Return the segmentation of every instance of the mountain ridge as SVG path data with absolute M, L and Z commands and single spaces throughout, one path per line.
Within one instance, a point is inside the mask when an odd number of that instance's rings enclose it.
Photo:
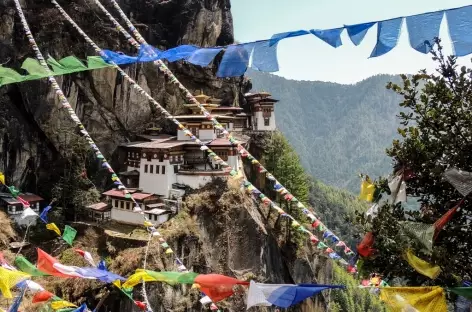
M 389 81 L 400 82 L 400 77 L 385 74 L 373 76 L 353 84 L 342 84 L 331 82 L 291 80 L 278 76 L 248 70 L 247 76 L 251 78 L 253 90 L 261 91 L 268 90 L 275 98 L 280 100 L 275 109 L 277 126 L 289 140 L 301 157 L 303 166 L 311 175 L 329 185 L 355 192 L 358 192 L 359 182 L 357 174 L 361 172 L 376 176 L 389 174 L 390 162 L 384 151 L 397 135 L 397 129 L 400 97 L 384 87 Z

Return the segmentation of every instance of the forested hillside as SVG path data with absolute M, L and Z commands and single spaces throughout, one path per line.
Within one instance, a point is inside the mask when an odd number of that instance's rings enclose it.
M 398 120 L 396 118 L 399 108 L 400 98 L 391 91 L 385 89 L 385 85 L 390 81 L 399 81 L 398 77 L 386 75 L 375 76 L 353 85 L 344 85 L 332 83 L 288 80 L 274 75 L 251 71 L 247 75 L 252 79 L 253 90 L 265 90 L 281 101 L 276 106 L 277 127 L 283 132 L 300 156 L 303 165 L 312 176 L 328 184 L 354 192 L 358 192 L 359 184 L 358 173 L 363 172 L 373 176 L 379 176 L 390 172 L 390 163 L 384 151 L 397 135 Z

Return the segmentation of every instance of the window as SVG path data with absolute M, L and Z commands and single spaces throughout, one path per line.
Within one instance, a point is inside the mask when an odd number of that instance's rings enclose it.
M 165 175 L 165 168 L 167 167 L 163 166 L 162 167 L 162 174 Z
M 164 160 L 164 156 L 165 155 L 161 154 L 159 156 L 159 162 L 163 162 Z
M 8 212 L 11 213 L 15 213 L 16 211 L 16 207 L 13 205 L 9 205 L 8 208 Z
M 144 167 L 144 172 L 147 173 L 148 171 L 148 167 L 147 163 Z
M 126 202 L 126 209 L 129 210 L 130 210 L 130 203 L 128 202 Z
M 154 167 L 153 165 L 150 165 L 150 172 L 152 175 Z
M 264 126 L 269 126 L 270 124 L 270 118 L 265 118 L 264 121 Z
M 120 201 L 120 208 L 123 209 L 124 209 L 124 202 L 122 201 Z
M 159 174 L 159 167 L 161 166 L 157 165 L 156 166 L 156 174 Z
M 174 173 L 177 174 L 179 170 L 178 165 L 174 165 L 173 167 L 174 169 Z
M 151 161 L 152 159 L 152 155 L 151 154 L 147 154 L 147 161 Z
M 118 200 L 113 200 L 114 204 L 114 207 L 117 208 L 118 208 Z

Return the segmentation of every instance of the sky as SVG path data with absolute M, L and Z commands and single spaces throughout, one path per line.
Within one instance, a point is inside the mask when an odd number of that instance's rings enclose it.
M 235 37 L 235 41 L 244 42 L 270 38 L 273 34 L 302 29 L 329 29 L 349 25 L 451 8 L 472 4 L 472 0 L 360 0 L 356 1 L 340 0 L 231 0 Z M 294 80 L 326 81 L 350 84 L 378 74 L 387 74 L 416 73 L 419 69 L 435 70 L 435 65 L 430 56 L 418 52 L 410 47 L 405 22 L 403 27 L 398 44 L 393 50 L 383 56 L 368 59 L 376 43 L 377 28 L 375 26 L 370 29 L 360 46 L 353 45 L 344 30 L 342 37 L 343 45 L 335 49 L 314 36 L 309 35 L 285 40 L 279 43 L 278 54 L 280 71 L 275 74 Z M 451 54 L 452 50 L 447 28 L 443 19 L 440 34 L 446 53 Z M 460 58 L 460 64 L 470 64 L 471 55 Z

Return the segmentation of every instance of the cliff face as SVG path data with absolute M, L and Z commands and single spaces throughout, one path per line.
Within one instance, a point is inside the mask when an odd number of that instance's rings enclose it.
M 42 193 L 47 197 L 49 184 L 61 174 L 60 150 L 66 150 L 70 144 L 72 123 L 66 113 L 60 109 L 46 82 L 42 80 L 0 87 L 0 134 L 2 169 L 6 172 L 8 183 L 17 185 L 26 190 Z M 118 143 L 133 139 L 133 135 L 148 127 L 152 121 L 160 121 L 160 116 L 154 115 L 149 103 L 118 76 L 114 69 L 102 69 L 57 78 L 75 111 L 107 157 L 111 156 Z M 230 4 L 228 0 L 157 1 L 141 0 L 123 1 L 119 3 L 151 44 L 164 48 L 172 47 L 179 44 L 193 44 L 206 46 L 232 43 L 233 37 Z M 72 54 L 83 59 L 94 53 L 76 32 L 62 18 L 57 10 L 46 0 L 24 0 L 23 7 L 33 33 L 43 53 L 58 59 Z M 75 0 L 60 3 L 93 40 L 102 48 L 133 53 L 132 49 L 91 0 Z M 191 91 L 202 90 L 206 93 L 223 99 L 223 104 L 230 104 L 249 88 L 247 82 L 240 79 L 215 79 L 213 68 L 202 68 L 185 64 L 170 64 L 170 68 Z M 0 63 L 18 70 L 25 58 L 33 55 L 24 35 L 12 2 L 8 0 L 0 0 Z M 126 72 L 171 112 L 177 112 L 184 101 L 179 91 L 151 64 L 139 64 L 126 67 Z M 114 9 L 108 6 L 109 11 L 116 16 Z

